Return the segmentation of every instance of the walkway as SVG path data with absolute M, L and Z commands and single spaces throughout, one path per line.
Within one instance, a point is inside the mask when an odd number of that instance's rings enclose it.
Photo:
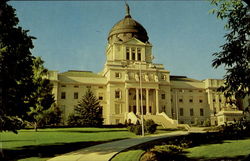
M 190 132 L 184 131 L 176 131 L 174 132 L 161 134 L 148 136 L 143 137 L 139 137 L 128 139 L 121 140 L 107 143 L 97 145 L 82 149 L 59 156 L 53 158 L 48 160 L 49 161 L 109 161 L 113 156 L 121 151 L 133 146 L 150 141 L 167 137 L 183 135 L 186 135 Z

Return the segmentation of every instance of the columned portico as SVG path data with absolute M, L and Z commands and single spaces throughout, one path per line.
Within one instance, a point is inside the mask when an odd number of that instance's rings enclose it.
M 142 100 L 143 112 L 144 114 L 149 115 L 158 114 L 159 112 L 159 98 L 158 93 L 159 95 L 158 89 L 143 88 L 142 90 L 142 94 L 143 102 Z M 141 115 L 142 113 L 141 109 L 141 105 L 140 101 L 141 97 L 140 88 L 126 88 L 125 91 L 125 108 L 126 106 L 125 112 L 130 113 L 128 112 L 133 112 L 137 115 Z

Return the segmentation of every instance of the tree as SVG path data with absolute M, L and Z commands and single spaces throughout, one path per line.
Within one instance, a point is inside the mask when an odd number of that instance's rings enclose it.
M 14 8 L 7 4 L 6 0 L 1 0 L 0 3 L 0 89 L 1 93 L 0 98 L 0 106 L 1 104 L 0 113 L 0 131 L 10 130 L 14 132 L 18 132 L 16 130 L 20 128 L 23 120 L 22 118 L 26 116 L 29 109 L 28 100 L 29 96 L 33 93 L 33 89 L 35 89 L 33 85 L 33 68 L 32 70 L 33 62 L 33 57 L 30 51 L 33 47 L 32 39 L 34 39 L 34 37 L 28 35 L 28 30 L 23 30 L 18 24 L 19 20 L 16 16 Z
M 74 114 L 70 116 L 68 121 L 69 125 L 79 126 L 88 127 L 98 127 L 102 125 L 103 124 L 102 111 L 102 107 L 101 107 L 98 99 L 94 96 L 93 92 L 92 92 L 89 88 L 83 97 L 79 102 L 78 104 L 74 109 Z
M 33 79 L 33 84 L 36 90 L 32 93 L 28 100 L 30 107 L 30 111 L 28 111 L 28 116 L 29 114 L 28 120 L 32 122 L 36 131 L 38 126 L 42 126 L 45 125 L 43 121 L 47 111 L 52 105 L 55 101 L 54 99 L 54 95 L 52 93 L 52 86 L 50 83 L 49 79 L 45 78 L 48 74 L 48 70 L 43 66 L 43 62 L 40 57 L 37 57 L 33 62 L 33 74 L 34 72 Z
M 223 65 L 226 69 L 226 73 L 224 77 L 225 81 L 225 85 L 219 88 L 219 91 L 224 92 L 225 96 L 229 98 L 233 96 L 237 99 L 241 99 L 250 94 L 250 39 L 249 41 L 250 35 L 250 20 L 249 1 L 245 1 L 247 4 L 240 0 L 210 0 L 212 5 L 217 6 L 217 9 L 213 9 L 212 13 L 216 14 L 218 18 L 222 19 L 226 19 L 227 21 L 225 28 L 228 32 L 225 36 L 226 42 L 225 44 L 221 46 L 222 51 L 212 54 L 216 57 L 213 61 L 212 66 L 216 68 Z

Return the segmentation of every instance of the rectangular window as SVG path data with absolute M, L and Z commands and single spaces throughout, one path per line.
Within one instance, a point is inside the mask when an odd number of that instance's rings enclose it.
M 61 99 L 66 99 L 66 92 L 61 92 Z
M 121 73 L 117 72 L 115 74 L 116 79 L 117 78 L 121 78 Z
M 201 108 L 200 111 L 200 116 L 204 116 L 204 109 Z
M 115 114 L 121 114 L 122 113 L 121 110 L 121 104 L 115 104 Z
M 189 102 L 192 103 L 193 101 L 193 99 L 189 99 Z
M 66 85 L 61 85 L 61 87 L 66 87 Z
M 194 115 L 194 111 L 192 107 L 190 110 L 190 116 L 193 116 Z
M 141 53 L 137 53 L 139 54 L 137 55 L 138 57 L 137 56 L 138 61 L 141 61 Z
M 78 92 L 74 92 L 74 99 L 78 99 Z
M 79 86 L 78 85 L 74 85 L 74 88 L 79 88 Z
M 130 60 L 130 53 L 129 48 L 126 48 L 126 59 L 129 60 Z
M 184 111 L 183 108 L 180 108 L 179 110 L 180 116 L 183 116 L 184 115 Z
M 164 99 L 165 99 L 165 94 L 161 94 L 161 98 Z
M 189 92 L 193 92 L 193 90 L 189 90 Z
M 179 99 L 179 102 L 183 102 L 183 99 Z
M 103 93 L 99 93 L 98 95 L 99 95 L 98 99 L 101 100 L 103 100 Z
M 115 91 L 115 98 L 121 98 L 121 92 L 119 91 Z
M 132 48 L 132 60 L 135 60 L 135 48 Z
M 204 101 L 201 99 L 200 98 L 199 103 L 202 103 Z
M 86 88 L 91 89 L 91 86 L 86 86 Z

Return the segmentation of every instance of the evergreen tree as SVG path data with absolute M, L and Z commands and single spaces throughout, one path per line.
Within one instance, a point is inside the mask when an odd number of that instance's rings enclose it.
M 247 95 L 250 95 L 250 34 L 250 18 L 249 1 L 245 0 L 246 4 L 241 0 L 210 0 L 213 5 L 217 6 L 217 8 L 211 11 L 216 14 L 218 18 L 228 20 L 225 27 L 229 32 L 225 35 L 226 43 L 221 46 L 221 51 L 214 54 L 215 58 L 212 65 L 216 68 L 220 66 L 224 66 L 226 70 L 226 73 L 224 77 L 225 81 L 225 86 L 218 89 L 226 94 L 224 95 L 229 98 L 234 95 L 236 98 L 243 98 Z
M 102 107 L 101 107 L 98 99 L 94 96 L 93 92 L 92 92 L 89 88 L 83 97 L 82 100 L 80 100 L 78 104 L 75 108 L 74 111 L 75 111 L 74 115 L 69 118 L 70 120 L 68 121 L 72 121 L 74 122 L 69 122 L 69 125 L 73 125 L 72 124 L 79 126 L 88 127 L 98 127 L 102 125 L 103 124 L 102 111 Z
M 33 122 L 34 127 L 37 132 L 37 126 L 44 126 L 44 120 L 46 116 L 47 111 L 52 105 L 55 101 L 54 102 L 54 97 L 52 93 L 52 85 L 51 85 L 49 80 L 46 78 L 48 74 L 48 70 L 43 66 L 43 62 L 40 57 L 37 57 L 33 62 L 33 74 L 34 72 L 33 79 L 33 83 L 36 89 L 28 99 L 30 107 L 30 111 L 28 113 L 29 117 L 28 118 L 29 121 Z
M 11 130 L 14 132 L 21 127 L 22 122 L 22 118 L 26 116 L 29 109 L 28 100 L 29 96 L 33 93 L 33 89 L 35 89 L 33 82 L 33 57 L 30 51 L 33 47 L 32 39 L 34 39 L 34 37 L 28 35 L 28 30 L 23 30 L 18 24 L 19 20 L 16 16 L 14 8 L 7 4 L 6 0 L 1 0 L 0 3 L 0 95 L 0 106 L 0 131 Z

